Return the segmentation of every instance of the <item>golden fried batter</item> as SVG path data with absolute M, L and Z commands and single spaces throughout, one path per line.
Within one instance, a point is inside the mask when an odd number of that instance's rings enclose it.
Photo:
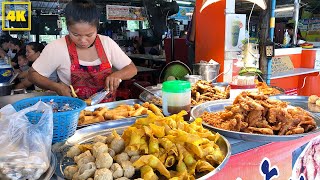
M 278 100 L 273 100 L 266 98 L 266 96 L 262 94 L 252 94 L 248 92 L 243 92 L 236 97 L 232 105 L 225 107 L 224 111 L 210 113 L 205 111 L 201 117 L 204 121 L 211 125 L 221 129 L 251 133 L 274 135 L 287 135 L 305 133 L 314 130 L 317 126 L 315 121 L 308 111 L 306 111 L 299 107 L 288 106 L 289 103 Z

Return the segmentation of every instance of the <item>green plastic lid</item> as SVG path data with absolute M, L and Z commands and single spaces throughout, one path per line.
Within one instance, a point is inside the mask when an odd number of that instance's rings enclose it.
M 191 83 L 188 81 L 176 80 L 172 80 L 174 81 L 165 81 L 162 86 L 162 91 L 175 93 L 179 93 L 189 91 L 191 87 Z

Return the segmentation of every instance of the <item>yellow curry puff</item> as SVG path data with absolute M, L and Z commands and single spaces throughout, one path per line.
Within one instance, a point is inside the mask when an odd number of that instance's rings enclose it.
M 288 135 L 306 133 L 316 129 L 317 126 L 315 121 L 311 114 L 299 107 L 288 106 L 288 103 L 284 101 L 269 99 L 267 95 L 247 92 L 243 92 L 237 96 L 232 105 L 225 107 L 225 111 L 215 112 L 205 112 L 201 116 L 205 122 L 213 126 L 221 129 L 251 133 L 273 135 Z
M 86 179 L 91 178 L 98 179 L 133 179 L 135 178 L 148 180 L 167 179 L 175 180 L 176 179 L 195 179 L 196 173 L 208 173 L 213 170 L 222 163 L 225 158 L 225 154 L 216 143 L 220 136 L 218 133 L 214 133 L 202 127 L 202 120 L 199 118 L 190 124 L 184 121 L 183 116 L 187 114 L 184 110 L 178 114 L 167 117 L 156 115 L 152 112 L 148 112 L 148 117 L 139 119 L 131 126 L 125 129 L 121 137 L 115 130 L 110 134 L 106 136 L 96 136 L 93 140 L 93 144 L 81 144 L 71 147 L 66 155 L 74 160 L 75 165 L 67 166 L 64 170 L 64 176 L 68 179 Z

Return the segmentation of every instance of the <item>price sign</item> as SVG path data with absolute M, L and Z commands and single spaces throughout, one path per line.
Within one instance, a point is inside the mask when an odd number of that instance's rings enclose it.
M 280 57 L 274 57 L 272 60 L 272 74 L 276 73 L 280 73 L 289 71 L 294 69 L 293 63 L 292 62 L 289 56 L 282 56 Z

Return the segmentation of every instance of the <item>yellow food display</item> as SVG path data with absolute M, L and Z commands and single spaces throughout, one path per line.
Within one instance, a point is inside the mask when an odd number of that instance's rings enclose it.
M 139 119 L 131 126 L 123 132 L 122 137 L 125 143 L 125 152 L 132 154 L 139 154 L 140 158 L 135 161 L 133 165 L 136 169 L 140 169 L 141 178 L 146 179 L 159 179 L 157 172 L 168 179 L 195 179 L 196 172 L 209 172 L 215 169 L 224 160 L 225 156 L 216 143 L 220 136 L 218 133 L 215 134 L 208 130 L 202 127 L 202 119 L 199 118 L 190 124 L 184 121 L 183 116 L 188 113 L 182 110 L 180 113 L 167 117 L 156 115 L 152 112 L 148 112 L 148 117 Z

